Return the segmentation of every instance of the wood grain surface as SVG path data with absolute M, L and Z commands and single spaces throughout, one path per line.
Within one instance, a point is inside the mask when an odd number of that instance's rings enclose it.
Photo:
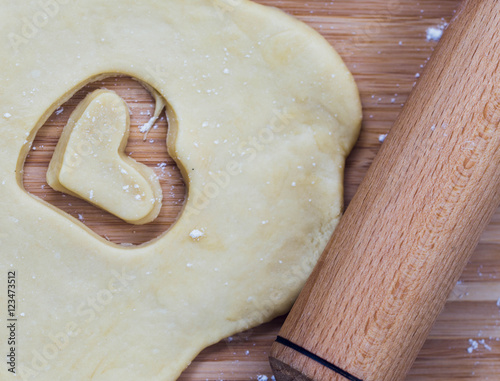
M 346 204 L 350 201 L 381 145 L 379 138 L 389 131 L 437 43 L 426 39 L 426 32 L 429 27 L 439 28 L 450 20 L 459 5 L 460 0 L 337 0 L 333 1 L 261 0 L 263 4 L 276 6 L 297 17 L 317 30 L 338 50 L 355 76 L 362 96 L 365 120 L 359 141 L 348 161 L 345 188 Z M 500 294 L 500 210 L 482 236 L 479 246 L 434 327 L 408 377 L 407 381 L 442 380 L 500 380 L 500 308 L 497 304 Z M 91 89 L 105 87 L 116 90 L 128 103 L 132 113 L 131 136 L 127 150 L 135 159 L 153 167 L 160 177 L 164 193 L 164 206 L 158 220 L 143 227 L 131 226 L 80 200 L 54 192 L 45 184 L 45 173 L 58 137 L 72 110 L 90 89 L 84 89 L 65 105 L 58 115 L 53 115 L 38 134 L 25 167 L 24 179 L 26 190 L 79 218 L 97 233 L 115 243 L 138 244 L 146 242 L 165 232 L 179 214 L 185 197 L 185 188 L 175 164 L 168 156 L 165 147 L 166 123 L 164 118 L 145 140 L 137 127 L 147 122 L 153 109 L 152 98 L 132 79 L 114 78 L 101 83 L 92 84 Z M 259 376 L 272 377 L 267 358 L 270 347 L 284 319 L 280 318 L 272 322 L 230 338 L 202 352 L 181 377 L 182 381 L 215 380 L 257 380 Z

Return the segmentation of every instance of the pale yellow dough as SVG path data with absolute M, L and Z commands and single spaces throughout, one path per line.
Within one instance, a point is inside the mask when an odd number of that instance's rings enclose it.
M 161 208 L 162 192 L 158 178 L 151 169 L 126 155 L 124 151 L 128 140 L 130 123 L 129 111 L 125 102 L 113 91 L 97 90 L 87 96 L 85 100 L 76 108 L 63 132 L 50 163 L 47 175 L 47 182 L 52 188 L 81 198 L 105 210 L 130 223 L 143 224 L 150 222 L 157 217 Z
M 8 271 L 17 271 L 17 378 L 0 366 L 0 380 L 174 380 L 203 348 L 227 336 L 262 323 L 288 311 L 325 246 L 341 214 L 344 162 L 358 135 L 361 116 L 359 96 L 351 74 L 330 45 L 312 29 L 280 11 L 244 0 L 51 0 L 41 1 L 2 1 L 0 5 L 0 280 L 6 286 Z M 180 167 L 189 188 L 186 206 L 177 223 L 159 239 L 140 247 L 124 248 L 101 239 L 76 219 L 28 194 L 22 187 L 22 167 L 32 140 L 49 115 L 87 82 L 116 73 L 132 76 L 154 88 L 166 101 L 169 121 L 168 148 Z M 0 318 L 4 327 L 7 308 L 6 292 L 0 292 Z M 0 329 L 1 353 L 7 354 L 7 329 Z

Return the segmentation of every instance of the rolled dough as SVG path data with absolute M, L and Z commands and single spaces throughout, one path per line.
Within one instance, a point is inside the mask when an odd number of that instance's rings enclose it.
M 359 96 L 351 74 L 330 45 L 312 29 L 280 11 L 244 0 L 66 0 L 10 1 L 0 3 L 0 163 L 0 280 L 5 286 L 9 270 L 17 272 L 16 380 L 174 380 L 202 349 L 230 335 L 262 323 L 288 311 L 325 246 L 341 214 L 344 162 L 358 135 L 361 116 Z M 139 247 L 127 248 L 109 243 L 60 210 L 28 194 L 22 186 L 22 167 L 31 143 L 48 116 L 87 83 L 116 73 L 131 76 L 151 86 L 166 100 L 169 122 L 168 149 L 179 165 L 189 189 L 185 209 L 176 224 L 157 240 Z M 0 317 L 5 325 L 7 297 L 5 292 L 0 293 Z M 1 353 L 8 353 L 7 329 L 0 330 Z M 0 380 L 15 380 L 5 364 L 0 367 Z

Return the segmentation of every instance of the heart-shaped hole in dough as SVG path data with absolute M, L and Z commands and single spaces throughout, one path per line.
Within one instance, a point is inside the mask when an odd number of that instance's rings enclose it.
M 24 166 L 24 186 L 27 191 L 78 219 L 97 234 L 114 243 L 126 245 L 137 245 L 149 242 L 164 233 L 177 219 L 183 207 L 186 194 L 186 188 L 177 165 L 167 152 L 166 144 L 167 122 L 164 113 L 147 135 L 146 141 L 143 127 L 150 121 L 155 109 L 155 101 L 149 92 L 138 82 L 128 77 L 112 77 L 105 80 L 92 83 L 84 87 L 52 115 L 38 132 Z M 107 212 L 78 198 L 55 191 L 46 182 L 46 172 L 62 131 L 72 113 L 88 94 L 99 89 L 113 90 L 125 100 L 130 110 L 130 135 L 125 152 L 137 161 L 150 167 L 159 177 L 163 195 L 162 207 L 158 217 L 151 223 L 140 226 L 127 223 Z

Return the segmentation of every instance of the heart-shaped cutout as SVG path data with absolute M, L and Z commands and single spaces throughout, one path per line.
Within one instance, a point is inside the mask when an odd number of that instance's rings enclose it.
M 47 182 L 54 189 L 83 199 L 130 223 L 143 224 L 150 222 L 157 217 L 161 207 L 162 195 L 161 187 L 157 177 L 151 169 L 127 156 L 124 151 L 128 139 L 130 120 L 127 105 L 116 93 L 108 90 L 96 90 L 85 98 L 72 114 L 63 132 L 55 151 L 47 172 Z

